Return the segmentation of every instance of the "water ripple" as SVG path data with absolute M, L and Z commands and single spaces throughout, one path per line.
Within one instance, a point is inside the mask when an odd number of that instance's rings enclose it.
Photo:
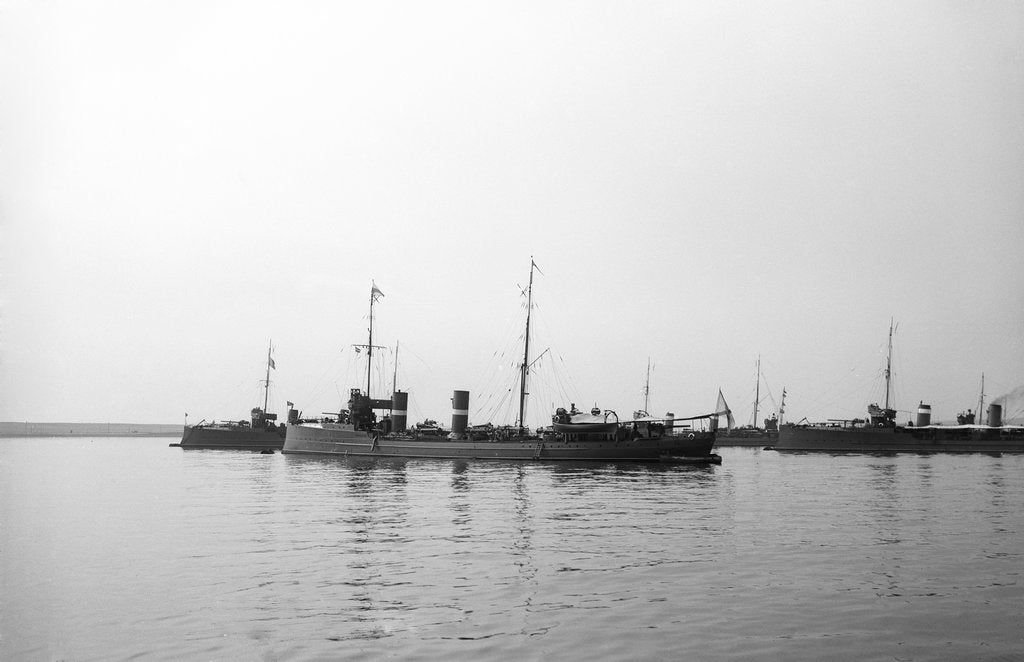
M 1013 659 L 1022 644 L 1018 605 L 1023 604 L 1024 458 L 1013 456 L 844 456 L 779 454 L 752 449 L 722 449 L 723 465 L 710 467 L 403 460 L 370 461 L 168 449 L 165 440 L 98 439 L 85 446 L 78 440 L 6 440 L 1 448 L 3 600 L 0 604 L 0 659 L 373 659 L 504 658 L 705 659 Z

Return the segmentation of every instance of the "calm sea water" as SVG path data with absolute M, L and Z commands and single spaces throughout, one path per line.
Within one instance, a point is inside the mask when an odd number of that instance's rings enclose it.
M 1024 456 L 840 456 L 783 454 L 755 449 L 722 448 L 723 465 L 705 468 L 435 461 L 358 461 L 169 448 L 170 439 L 0 439 L 0 660 L 225 659 L 264 660 L 343 659 L 551 659 L 1024 660 Z

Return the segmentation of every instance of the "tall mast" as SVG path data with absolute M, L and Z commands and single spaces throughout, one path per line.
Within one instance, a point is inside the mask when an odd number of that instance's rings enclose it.
M 885 372 L 886 385 L 885 400 L 884 410 L 888 411 L 890 407 L 890 392 L 891 370 L 892 339 L 893 333 L 893 322 L 891 318 L 888 343 L 887 362 Z
M 353 345 L 358 353 L 360 347 L 366 347 L 367 351 L 367 378 L 366 397 L 370 398 L 371 379 L 372 371 L 372 351 L 375 347 L 380 348 L 373 345 L 373 306 L 377 297 L 384 296 L 382 290 L 381 292 L 373 282 L 371 289 L 370 303 L 369 340 L 367 345 Z
M 976 415 L 976 420 L 977 424 L 984 424 L 982 417 L 985 396 L 984 389 L 984 373 L 982 373 L 981 384 L 981 390 L 980 392 L 978 409 Z
M 367 385 L 366 392 L 367 398 L 371 397 L 370 389 L 371 385 L 372 356 L 373 342 L 372 338 L 373 334 L 373 306 L 375 302 L 375 295 L 374 290 L 376 289 L 375 284 L 371 291 L 369 321 L 369 337 L 367 351 L 368 364 L 367 369 Z
M 524 426 L 527 380 L 529 368 L 529 362 L 530 324 L 532 309 L 532 290 L 533 272 L 535 264 L 531 256 L 531 266 L 528 289 L 527 288 L 528 307 L 524 347 L 524 357 L 521 369 L 520 390 L 520 400 L 518 425 L 520 429 Z
M 757 372 L 755 390 L 755 397 L 753 409 L 753 427 L 757 428 L 759 397 L 760 369 L 760 358 L 758 354 L 757 365 Z
M 645 395 L 644 408 L 643 410 L 646 415 L 649 411 L 649 394 L 650 372 L 651 365 L 650 362 L 650 356 L 648 360 L 646 381 L 645 385 L 644 394 Z
M 269 375 L 271 367 L 273 364 L 271 353 L 272 353 L 272 338 L 268 347 L 268 354 L 265 383 L 265 400 L 263 410 L 265 413 L 267 409 L 269 395 Z
M 397 392 L 397 373 L 398 361 L 399 343 L 396 339 L 395 358 L 395 363 L 393 375 L 393 393 Z

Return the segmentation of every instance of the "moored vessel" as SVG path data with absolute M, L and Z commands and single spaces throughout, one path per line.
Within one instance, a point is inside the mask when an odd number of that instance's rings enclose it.
M 994 403 L 988 407 L 987 425 L 975 424 L 973 413 L 961 414 L 956 425 L 931 425 L 931 407 L 922 401 L 919 405 L 915 424 L 902 425 L 896 424 L 896 410 L 890 407 L 890 392 L 893 326 L 890 324 L 888 351 L 885 372 L 886 391 L 884 405 L 872 404 L 868 406 L 868 416 L 862 419 L 832 419 L 818 424 L 802 423 L 781 425 L 774 450 L 870 453 L 985 453 L 1024 453 L 1024 425 L 1002 425 L 1002 406 Z
M 334 421 L 307 421 L 288 426 L 283 453 L 384 457 L 509 460 L 719 463 L 722 459 L 713 453 L 717 416 L 726 414 L 722 411 L 684 419 L 647 417 L 620 421 L 614 412 L 599 410 L 586 415 L 558 408 L 551 426 L 534 431 L 517 426 L 467 425 L 469 392 L 454 391 L 451 432 L 447 434 L 422 434 L 414 428 L 406 428 L 403 412 L 407 402 L 407 393 L 395 392 L 390 401 L 370 399 L 358 389 L 352 389 L 346 410 Z M 676 429 L 676 421 L 712 419 L 710 430 Z M 392 413 L 378 422 L 370 409 L 389 409 Z
M 774 414 L 763 420 L 763 427 L 747 426 L 740 426 L 724 432 L 720 432 L 717 441 L 717 446 L 761 447 L 773 445 L 779 434 L 779 419 Z
M 889 418 L 871 414 L 867 419 L 850 421 L 833 420 L 823 424 L 782 425 L 774 447 L 778 451 L 806 451 L 896 453 L 902 452 L 923 453 L 1024 453 L 1024 426 L 1008 426 L 1000 423 L 1001 409 L 999 405 L 990 405 L 988 409 L 989 419 L 987 425 L 973 424 L 943 425 L 920 424 L 920 417 L 917 425 L 897 425 Z
M 760 355 L 757 361 L 757 378 L 755 382 L 755 391 L 753 407 L 752 424 L 737 427 L 733 427 L 718 435 L 717 446 L 762 447 L 773 444 L 778 435 L 780 417 L 784 413 L 786 392 L 784 387 L 782 394 L 782 401 L 779 407 L 779 417 L 774 413 L 763 420 L 763 427 L 756 426 L 760 401 L 760 384 L 761 380 Z
M 269 395 L 270 369 L 277 369 L 272 356 L 272 342 L 268 348 L 263 407 L 254 407 L 251 411 L 249 420 L 210 422 L 203 421 L 194 425 L 185 424 L 181 442 L 169 445 L 189 449 L 214 449 L 271 452 L 282 449 L 284 444 L 286 425 L 277 423 L 277 414 L 267 412 Z
M 679 420 L 712 419 L 710 430 L 677 430 L 674 417 L 662 419 L 649 418 L 620 421 L 614 412 L 600 412 L 591 415 L 601 421 L 578 418 L 579 412 L 558 409 L 549 427 L 531 430 L 524 423 L 529 365 L 530 314 L 534 264 L 531 259 L 530 283 L 526 291 L 528 308 L 523 361 L 520 367 L 519 415 L 515 425 L 469 425 L 469 391 L 457 390 L 453 392 L 451 428 L 445 435 L 438 426 L 407 428 L 408 393 L 396 390 L 390 399 L 376 399 L 371 396 L 370 370 L 368 365 L 366 393 L 360 388 L 351 389 L 347 405 L 334 420 L 303 421 L 290 411 L 289 418 L 297 422 L 288 426 L 283 452 L 287 454 L 305 454 L 384 457 L 556 461 L 677 462 L 715 463 L 721 460 L 712 451 L 719 412 Z M 371 289 L 369 355 L 372 351 L 373 307 L 380 293 L 375 286 Z M 378 420 L 377 411 L 389 412 Z

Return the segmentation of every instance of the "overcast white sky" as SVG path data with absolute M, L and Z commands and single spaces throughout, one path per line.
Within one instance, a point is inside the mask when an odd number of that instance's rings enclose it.
M 531 255 L 543 273 L 535 275 L 536 368 L 528 421 L 537 426 L 569 400 L 628 413 L 641 406 L 649 357 L 651 412 L 685 415 L 710 411 L 721 386 L 740 423 L 750 422 L 757 356 L 762 360 L 764 411 L 775 409 L 785 386 L 788 420 L 857 416 L 880 397 L 889 322 L 896 318 L 895 405 L 910 414 L 923 399 L 941 421 L 977 404 L 982 372 L 989 397 L 1024 384 L 1024 4 L 1017 2 L 420 2 L 5 2 L 0 3 L 0 420 L 134 422 L 243 418 L 258 401 L 268 341 L 276 345 L 270 409 L 282 413 L 289 399 L 309 414 L 336 410 L 350 386 L 363 386 L 365 369 L 351 345 L 365 342 L 371 280 L 386 294 L 375 308 L 375 342 L 388 346 L 373 387 L 389 393 L 399 342 L 398 383 L 412 394 L 411 417 L 449 421 L 451 390 L 470 389 L 472 423 L 515 417 L 499 406 L 516 362 Z

